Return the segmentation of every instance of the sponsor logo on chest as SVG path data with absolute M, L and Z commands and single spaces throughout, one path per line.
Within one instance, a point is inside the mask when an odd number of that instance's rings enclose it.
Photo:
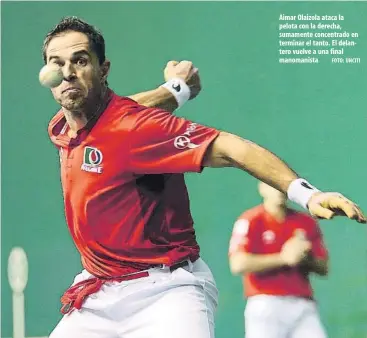
M 103 155 L 101 151 L 94 147 L 86 146 L 84 150 L 83 162 L 81 166 L 81 170 L 88 172 L 101 174 L 103 171 L 102 160 L 103 162 Z

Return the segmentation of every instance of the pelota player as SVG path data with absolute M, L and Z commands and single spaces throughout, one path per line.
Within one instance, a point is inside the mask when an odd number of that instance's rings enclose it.
M 232 273 L 236 275 L 243 275 L 244 294 L 247 299 L 244 315 L 245 321 L 245 338 L 326 338 L 326 333 L 321 321 L 309 277 L 312 272 L 324 276 L 328 274 L 328 252 L 323 240 L 322 234 L 316 220 L 306 213 L 293 210 L 286 205 L 286 195 L 262 182 L 259 185 L 259 192 L 263 199 L 263 203 L 244 212 L 237 220 L 234 225 L 229 250 L 229 260 Z
M 103 36 L 91 25 L 75 17 L 63 19 L 47 36 L 44 43 L 44 63 L 56 65 L 62 69 L 64 80 L 58 87 L 52 89 L 52 94 L 61 107 L 49 124 L 49 136 L 60 152 L 61 176 L 67 224 L 75 244 L 80 253 L 84 270 L 75 278 L 74 285 L 66 291 L 62 298 L 64 316 L 51 334 L 52 338 L 65 337 L 74 338 L 113 337 L 136 338 L 152 337 L 197 338 L 214 337 L 214 314 L 217 302 L 217 291 L 211 271 L 200 257 L 199 245 L 196 241 L 184 177 L 185 172 L 200 172 L 206 167 L 235 167 L 247 172 L 283 192 L 292 200 L 307 208 L 315 216 L 329 218 L 340 212 L 359 222 L 365 222 L 365 218 L 357 206 L 338 193 L 322 193 L 302 179 L 281 160 L 266 149 L 240 137 L 174 116 L 165 110 L 143 106 L 131 99 L 117 95 L 107 85 L 110 63 L 105 56 Z M 161 88 L 134 97 L 147 104 L 165 106 L 175 98 L 179 107 L 198 93 L 198 76 L 190 62 L 183 62 L 176 65 L 171 63 L 169 70 L 173 75 Z

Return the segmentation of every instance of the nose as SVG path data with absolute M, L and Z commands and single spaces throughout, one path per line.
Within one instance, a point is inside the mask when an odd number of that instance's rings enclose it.
M 69 82 L 75 80 L 77 76 L 76 77 L 76 72 L 72 64 L 70 63 L 66 64 L 65 64 L 63 68 L 63 74 L 64 80 Z

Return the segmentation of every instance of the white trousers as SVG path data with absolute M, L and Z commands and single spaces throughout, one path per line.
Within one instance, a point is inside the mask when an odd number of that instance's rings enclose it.
M 299 297 L 283 296 L 259 295 L 250 297 L 247 301 L 244 315 L 245 317 L 245 338 L 326 338 L 327 336 L 320 319 L 316 303 L 314 301 Z
M 157 268 L 148 270 L 150 276 L 130 281 L 105 283 L 101 290 L 87 298 L 81 310 L 76 310 L 64 316 L 51 334 L 49 338 L 214 338 L 214 317 L 218 300 L 218 293 L 212 273 L 204 261 L 200 258 L 193 263 L 190 262 L 188 267 L 178 269 L 172 272 L 166 267 L 161 269 Z M 74 284 L 91 276 L 88 272 L 84 271 L 74 279 Z

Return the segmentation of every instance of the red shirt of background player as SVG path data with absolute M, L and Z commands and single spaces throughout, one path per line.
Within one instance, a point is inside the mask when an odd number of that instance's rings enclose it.
M 97 277 L 109 277 L 125 275 L 158 264 L 171 265 L 189 258 L 194 261 L 199 257 L 199 248 L 196 239 L 183 172 L 202 172 L 201 163 L 207 148 L 218 135 L 219 131 L 189 121 L 158 109 L 144 107 L 127 98 L 120 97 L 111 92 L 109 105 L 101 115 L 93 119 L 80 131 L 75 139 L 67 137 L 65 117 L 61 111 L 54 116 L 49 125 L 49 134 L 52 141 L 60 151 L 61 177 L 65 206 L 66 220 L 73 239 L 82 257 L 82 263 L 86 270 Z
M 321 258 L 327 258 L 328 255 L 327 250 L 323 242 L 321 231 L 316 221 L 310 216 L 304 213 L 290 210 L 284 222 L 280 223 L 266 211 L 262 204 L 243 213 L 236 222 L 233 231 L 230 244 L 229 254 L 240 251 L 253 254 L 265 254 L 280 253 L 283 244 L 293 235 L 295 230 L 299 229 L 303 230 L 306 237 L 312 244 L 312 253 L 314 257 Z M 313 298 L 313 291 L 307 274 L 302 273 L 301 269 L 297 267 L 285 267 L 283 268 L 275 269 L 260 273 L 246 273 L 243 277 L 244 291 L 246 297 L 262 294 L 285 296 L 293 296 Z

